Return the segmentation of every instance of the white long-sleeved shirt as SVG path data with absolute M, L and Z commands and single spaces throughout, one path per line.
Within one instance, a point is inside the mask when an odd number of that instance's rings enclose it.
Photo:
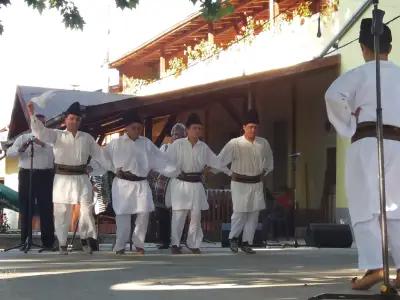
M 33 136 L 30 132 L 22 135 L 17 138 L 12 146 L 6 152 L 8 157 L 19 157 L 19 168 L 26 169 L 30 169 L 31 165 L 31 145 L 23 152 L 19 152 L 19 149 L 27 142 L 33 138 Z M 45 144 L 43 147 L 33 142 L 33 169 L 43 170 L 44 169 L 53 169 L 54 165 L 54 160 L 53 149 L 49 144 Z
M 334 81 L 327 91 L 325 95 L 328 117 L 330 121 L 341 136 L 350 137 L 354 135 L 357 125 L 356 117 L 353 114 L 359 106 L 361 109 L 358 120 L 359 123 L 369 121 L 376 121 L 376 97 L 375 60 L 356 68 L 344 74 Z M 400 119 L 399 115 L 400 109 L 400 86 L 399 82 L 400 74 L 400 68 L 391 62 L 387 61 L 381 61 L 381 81 L 383 116 L 384 124 L 400 127 Z
M 358 122 L 376 122 L 376 68 L 375 61 L 370 61 L 342 75 L 334 81 L 327 91 L 325 96 L 328 118 L 337 131 L 339 135 L 350 138 L 354 135 L 357 125 L 357 121 L 353 113 L 361 107 Z M 377 142 L 376 138 L 370 137 L 359 140 L 351 145 L 347 150 L 345 171 L 346 177 L 346 191 L 352 224 L 370 220 L 375 215 L 380 214 L 379 194 Z M 398 183 L 400 175 L 400 142 L 384 139 L 384 146 L 386 189 L 386 207 L 388 219 L 400 219 L 400 188 Z M 400 68 L 391 62 L 387 61 L 381 61 L 382 93 L 382 112 L 384 124 L 400 127 Z
M 92 136 L 86 132 L 78 131 L 75 136 L 70 132 L 66 130 L 59 130 L 46 128 L 34 115 L 31 119 L 31 125 L 32 133 L 41 140 L 53 146 L 55 163 L 72 166 L 87 165 L 89 156 L 97 161 L 102 162 L 103 158 L 100 146 L 97 144 Z M 66 175 L 56 174 L 54 179 L 53 190 L 53 203 L 74 204 L 82 201 L 93 202 L 92 191 L 92 187 L 89 178 L 86 174 L 78 175 Z
M 141 136 L 133 142 L 126 134 L 111 141 L 104 149 L 104 158 L 113 164 L 107 167 L 111 170 L 117 170 L 128 171 L 137 176 L 146 178 L 150 170 L 154 170 L 160 173 L 168 173 L 175 172 L 176 168 L 174 164 L 170 163 L 165 153 L 163 153 L 148 139 Z M 133 182 L 119 178 L 115 178 L 113 182 L 112 189 L 113 209 L 117 215 L 142 213 L 154 210 L 154 206 L 151 189 L 147 180 Z
M 169 159 L 177 165 L 177 172 L 174 174 L 170 174 L 171 177 L 175 177 L 182 172 L 187 173 L 201 173 L 206 166 L 218 169 L 222 168 L 221 162 L 208 146 L 208 145 L 201 141 L 199 141 L 193 146 L 187 138 L 183 138 L 175 141 L 168 147 L 167 152 Z M 198 210 L 207 210 L 209 206 L 207 200 L 207 196 L 203 185 L 201 182 L 191 183 L 174 178 L 170 181 L 169 191 L 167 191 L 166 202 L 166 206 L 172 206 L 172 210 L 189 210 L 193 209 Z
M 218 156 L 223 166 L 231 164 L 230 170 L 235 173 L 248 176 L 255 176 L 263 174 L 267 175 L 269 173 L 273 170 L 273 156 L 271 148 L 267 140 L 258 136 L 253 142 L 249 141 L 243 136 L 230 140 L 224 147 Z M 233 181 L 231 181 L 231 188 L 233 207 L 233 212 L 252 212 L 261 210 L 265 208 L 264 194 L 262 182 L 252 184 Z

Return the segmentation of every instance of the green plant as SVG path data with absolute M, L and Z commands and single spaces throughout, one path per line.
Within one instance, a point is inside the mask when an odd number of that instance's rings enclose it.
M 187 69 L 187 65 L 185 63 L 183 58 L 182 58 L 175 57 L 168 61 L 168 65 L 169 67 L 167 71 L 165 72 L 168 74 L 172 74 L 176 76 L 176 77 L 180 75 L 181 74 L 183 70 Z
M 122 76 L 122 80 L 123 92 L 125 93 L 134 94 L 138 92 L 141 88 L 147 85 L 153 81 L 151 80 L 141 79 L 137 78 L 129 77 L 125 75 Z
M 1 211 L 0 212 L 0 233 L 5 233 L 9 231 L 10 229 L 10 225 L 9 227 L 8 220 L 6 214 Z
M 204 39 L 201 42 L 192 47 L 190 46 L 187 47 L 184 53 L 188 58 L 189 61 L 197 61 L 204 60 L 220 52 L 222 49 L 212 42 Z
M 339 4 L 339 0 L 327 0 L 322 4 L 321 11 L 321 15 L 323 16 L 327 16 L 327 17 L 331 16 L 334 12 L 338 11 Z
M 302 17 L 308 17 L 312 16 L 311 6 L 312 2 L 310 1 L 303 1 L 305 2 L 301 2 L 293 12 L 293 17 L 297 16 Z

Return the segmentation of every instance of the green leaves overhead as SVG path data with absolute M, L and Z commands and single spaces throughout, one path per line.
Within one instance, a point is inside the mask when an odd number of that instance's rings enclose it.
M 203 0 L 205 1 L 202 1 L 202 9 L 204 18 L 208 21 L 212 21 L 217 20 L 227 15 L 231 14 L 234 10 L 234 6 L 228 1 Z
M 116 4 L 116 6 L 122 9 L 127 8 L 131 9 L 136 8 L 137 4 L 138 6 L 139 0 L 115 0 Z
M 46 9 L 55 9 L 59 11 L 61 15 L 66 28 L 83 30 L 85 22 L 80 13 L 78 7 L 74 4 L 73 0 L 24 0 L 26 4 L 41 13 Z M 223 17 L 233 12 L 234 11 L 234 7 L 229 0 L 188 0 L 193 4 L 201 3 L 201 7 L 204 18 L 208 21 L 213 21 Z M 123 9 L 127 8 L 132 9 L 136 8 L 140 0 L 120 0 L 114 0 L 117 7 Z M 0 0 L 0 8 L 11 4 L 11 0 Z M 0 20 L 0 36 L 3 31 L 3 27 Z M 95 6 L 95 0 L 86 0 L 93 2 L 93 6 Z

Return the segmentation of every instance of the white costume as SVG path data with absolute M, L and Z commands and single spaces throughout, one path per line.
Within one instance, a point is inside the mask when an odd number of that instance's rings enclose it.
M 364 269 L 377 269 L 382 267 L 380 244 L 381 239 L 377 215 L 380 215 L 378 169 L 377 140 L 373 137 L 366 137 L 355 142 L 348 148 L 346 163 L 346 191 L 349 202 L 349 209 L 359 254 L 359 268 Z M 356 131 L 357 123 L 356 117 L 351 114 L 361 107 L 358 122 L 376 121 L 376 104 L 375 61 L 369 62 L 342 75 L 331 85 L 325 95 L 328 115 L 330 121 L 336 129 L 339 135 L 346 137 L 352 137 Z M 388 227 L 389 243 L 393 253 L 396 267 L 400 269 L 400 243 L 395 241 L 400 230 L 400 187 L 399 183 L 400 173 L 400 142 L 384 139 L 384 147 L 386 186 Z M 398 82 L 400 78 L 400 68 L 388 61 L 381 61 L 382 91 L 383 124 L 400 127 L 400 86 Z
M 171 244 L 175 246 L 179 246 L 183 230 L 187 215 L 190 211 L 190 222 L 187 241 L 187 247 L 194 249 L 199 248 L 203 238 L 203 233 L 201 227 L 201 210 L 207 210 L 209 207 L 207 200 L 207 195 L 202 182 L 188 182 L 174 177 L 170 182 L 166 198 L 167 207 L 172 207 L 171 240 Z M 187 137 L 175 141 L 168 147 L 167 152 L 169 158 L 176 163 L 178 169 L 175 177 L 182 172 L 187 173 L 202 173 L 206 166 L 212 167 L 217 169 L 221 169 L 221 164 L 216 156 L 205 143 L 199 140 L 195 145 L 191 144 Z
M 237 174 L 249 176 L 257 176 L 263 174 L 268 175 L 273 169 L 273 156 L 271 148 L 267 140 L 260 137 L 256 137 L 254 142 L 250 142 L 243 136 L 233 139 L 227 143 L 218 156 L 224 166 L 231 164 L 230 170 Z M 228 239 L 237 238 L 243 230 L 242 242 L 247 242 L 251 245 L 253 242 L 254 236 L 258 221 L 259 211 L 265 209 L 263 182 L 253 183 L 246 183 L 231 181 L 231 190 L 233 206 L 233 213 L 231 219 L 231 231 Z
M 55 228 L 56 233 L 60 246 L 65 246 L 67 242 L 68 230 L 70 224 L 73 204 L 80 204 L 80 208 L 79 231 L 81 239 L 86 239 L 90 237 L 96 239 L 97 235 L 93 213 L 93 198 L 92 186 L 87 174 L 79 175 L 66 175 L 56 174 L 54 178 L 53 191 L 54 214 Z M 74 138 L 72 132 L 46 128 L 35 116 L 31 116 L 31 125 L 32 133 L 42 141 L 53 145 L 55 164 L 73 166 L 86 165 L 90 156 L 97 160 L 101 161 L 101 150 L 92 136 L 84 132 L 78 131 Z
M 29 146 L 25 152 L 19 152 L 19 148 L 27 142 L 34 137 L 31 133 L 27 133 L 22 135 L 17 138 L 13 144 L 7 151 L 7 157 L 19 157 L 19 168 L 26 169 L 30 169 L 31 159 L 31 146 Z M 47 144 L 43 147 L 33 142 L 34 157 L 33 155 L 33 169 L 37 169 L 41 170 L 54 168 L 54 158 L 52 146 Z
M 134 244 L 138 248 L 143 248 L 146 234 L 149 217 L 149 213 L 154 210 L 154 205 L 151 190 L 147 180 L 135 181 L 130 181 L 116 177 L 113 182 L 112 189 L 113 208 L 116 214 L 117 232 L 117 238 L 115 247 L 115 251 L 123 250 L 129 239 L 131 214 L 136 214 L 136 224 L 132 239 Z M 109 159 L 113 166 L 108 168 L 113 171 L 120 169 L 125 172 L 129 172 L 139 177 L 146 178 L 150 170 L 153 169 L 159 172 L 173 172 L 177 169 L 169 163 L 167 157 L 148 139 L 141 136 L 134 141 L 126 134 L 113 140 L 105 147 L 104 152 L 105 160 Z

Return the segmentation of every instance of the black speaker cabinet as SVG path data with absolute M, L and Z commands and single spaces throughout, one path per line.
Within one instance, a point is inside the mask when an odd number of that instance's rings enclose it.
M 222 223 L 221 228 L 221 246 L 224 247 L 229 247 L 229 235 L 231 227 L 231 223 Z M 258 225 L 255 234 L 253 244 L 253 246 L 264 246 L 263 232 L 262 229 L 262 223 L 258 223 Z M 241 239 L 242 237 L 240 234 L 239 240 L 239 244 L 241 243 Z
M 353 238 L 350 226 L 347 224 L 334 224 L 316 223 L 312 223 L 308 225 L 306 230 L 305 241 L 307 246 L 323 248 L 348 248 L 352 246 Z

